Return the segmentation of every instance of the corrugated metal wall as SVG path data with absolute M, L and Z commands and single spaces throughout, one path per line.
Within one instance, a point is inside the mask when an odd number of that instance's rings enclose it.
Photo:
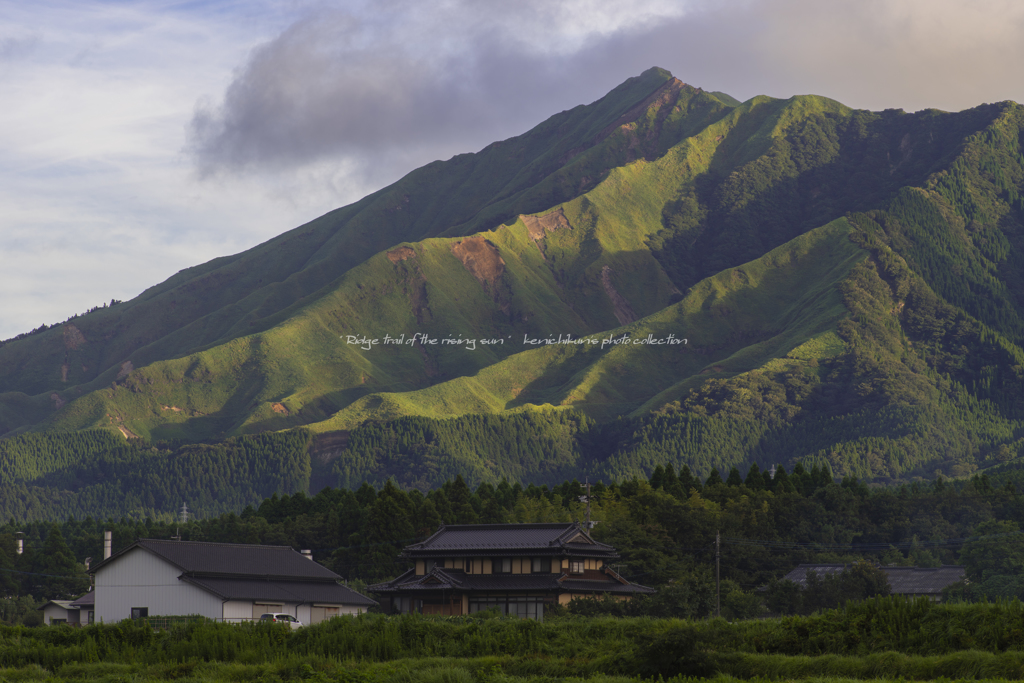
M 215 619 L 223 618 L 221 600 L 178 579 L 181 571 L 141 548 L 135 548 L 98 571 L 95 578 L 95 618 L 97 622 L 115 622 L 130 617 L 132 608 L 148 607 L 149 616 L 179 616 L 196 614 Z

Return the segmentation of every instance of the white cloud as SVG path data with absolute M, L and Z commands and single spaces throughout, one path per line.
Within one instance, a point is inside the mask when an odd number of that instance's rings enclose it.
M 183 14 L 157 3 L 93 3 L 26 4 L 8 12 L 0 26 L 0 85 L 5 97 L 0 113 L 0 294 L 5 302 L 0 318 L 0 337 L 8 337 L 46 323 L 54 323 L 113 298 L 127 299 L 184 267 L 245 248 L 313 214 L 273 200 L 261 201 L 260 184 L 248 179 L 235 180 L 231 188 L 215 188 L 196 182 L 188 159 L 181 154 L 184 130 L 198 92 L 223 90 L 230 78 L 231 70 L 257 42 L 280 28 L 261 24 L 258 15 L 244 31 L 216 16 Z

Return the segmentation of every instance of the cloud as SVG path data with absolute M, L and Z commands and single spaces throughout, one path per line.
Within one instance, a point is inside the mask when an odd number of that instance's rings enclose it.
M 394 0 L 354 9 L 318 9 L 253 51 L 218 103 L 200 102 L 188 127 L 188 149 L 203 174 L 291 168 L 342 157 L 367 173 L 389 178 L 429 160 L 481 147 L 494 140 L 522 132 L 555 111 L 595 99 L 629 76 L 655 65 L 670 69 L 683 80 L 744 99 L 756 95 L 822 94 L 859 108 L 960 109 L 996 99 L 1024 99 L 1017 68 L 1024 60 L 1024 5 L 1012 1 L 890 0 L 721 0 L 709 3 L 542 1 L 505 3 L 464 0 Z
M 42 1 L 9 5 L 0 20 L 0 84 L 5 98 L 0 113 L 0 251 L 0 339 L 56 322 L 113 298 L 128 299 L 183 268 L 251 246 L 318 214 L 307 206 L 298 209 L 270 197 L 262 183 L 237 178 L 229 187 L 194 183 L 190 161 L 180 154 L 184 126 L 192 113 L 197 92 L 222 90 L 230 80 L 231 70 L 256 43 L 280 32 L 281 21 L 268 30 L 263 22 L 177 12 L 177 7 L 153 2 Z
M 1018 67 L 1024 60 L 1024 4 L 1005 0 L 517 0 L 226 0 L 214 4 L 161 0 L 42 0 L 7 4 L 0 16 L 0 151 L 0 299 L 0 338 L 56 321 L 112 298 L 127 299 L 182 268 L 240 251 L 388 184 L 418 166 L 524 132 L 560 110 L 595 100 L 629 77 L 657 64 L 694 85 L 736 96 L 822 94 L 855 107 L 956 110 L 988 101 L 1024 98 Z
M 323 8 L 292 24 L 273 40 L 255 49 L 226 91 L 222 103 L 200 102 L 190 124 L 188 148 L 202 172 L 275 167 L 286 168 L 329 158 L 349 157 L 369 166 L 382 163 L 400 166 L 413 159 L 421 162 L 490 143 L 496 137 L 516 134 L 556 111 L 579 103 L 580 95 L 594 100 L 616 84 L 604 79 L 581 79 L 576 61 L 592 41 L 625 32 L 643 32 L 653 24 L 681 14 L 683 4 L 659 2 L 564 2 L 482 3 L 469 0 L 426 3 L 407 0 L 373 5 L 372 14 Z

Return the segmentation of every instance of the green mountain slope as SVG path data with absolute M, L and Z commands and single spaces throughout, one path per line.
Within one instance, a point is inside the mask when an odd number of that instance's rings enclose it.
M 661 405 L 677 397 L 710 373 L 719 376 L 754 369 L 835 328 L 837 322 L 848 315 L 836 286 L 867 253 L 849 241 L 849 224 L 843 219 L 811 232 L 740 268 L 729 269 L 698 284 L 683 300 L 632 323 L 565 343 L 544 344 L 489 365 L 470 377 L 462 377 L 412 392 L 371 393 L 315 427 L 317 431 L 354 428 L 368 420 L 379 421 L 410 414 L 432 417 L 505 411 L 537 403 L 572 407 L 599 420 L 639 411 L 657 397 Z M 387 353 L 387 349 L 373 350 L 363 357 Z
M 136 298 L 5 343 L 0 349 L 0 391 L 11 393 L 0 404 L 9 407 L 0 414 L 4 429 L 17 429 L 26 413 L 39 420 L 53 405 L 49 393 L 72 396 L 109 384 L 127 367 L 140 367 L 157 360 L 172 358 L 274 326 L 354 266 L 393 244 L 444 234 L 472 234 L 523 212 L 539 211 L 590 186 L 609 170 L 642 154 L 658 154 L 657 141 L 629 149 L 609 143 L 608 135 L 664 100 L 687 102 L 686 118 L 692 127 L 729 109 L 717 99 L 683 85 L 662 70 L 654 69 L 630 80 L 595 103 L 558 114 L 525 135 L 491 145 L 480 152 L 426 165 L 389 187 L 246 252 L 187 269 Z M 46 400 L 17 402 L 16 395 L 45 396 Z
M 714 467 L 815 461 L 843 474 L 886 480 L 943 474 L 960 476 L 1013 458 L 1024 443 L 1024 155 L 1024 107 L 1006 102 L 959 112 L 865 112 L 815 96 L 737 101 L 687 85 L 653 68 L 593 104 L 556 115 L 530 133 L 413 172 L 395 185 L 247 252 L 188 270 L 137 298 L 0 346 L 0 423 L 12 433 L 109 431 L 165 444 L 164 455 L 184 443 L 298 428 L 312 432 L 310 465 L 313 484 L 397 478 L 405 484 L 432 485 L 457 472 L 471 479 L 640 475 L 668 461 L 705 476 Z M 547 457 L 509 445 L 533 439 L 551 446 Z M 447 435 L 416 444 L 410 434 Z

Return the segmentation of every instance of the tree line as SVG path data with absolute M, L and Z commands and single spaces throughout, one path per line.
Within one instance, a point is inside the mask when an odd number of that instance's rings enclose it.
M 1024 596 L 1024 583 L 1018 578 L 1024 569 L 1024 495 L 1018 492 L 1024 472 L 1006 467 L 998 476 L 874 488 L 851 476 L 836 481 L 826 466 L 778 468 L 773 476 L 753 464 L 744 474 L 733 466 L 724 477 L 715 469 L 703 480 L 685 468 L 657 467 L 649 480 L 637 478 L 606 484 L 596 481 L 590 490 L 595 539 L 615 546 L 622 557 L 616 569 L 630 580 L 661 589 L 654 599 L 637 602 L 632 611 L 661 616 L 708 616 L 712 602 L 715 535 L 721 534 L 722 614 L 731 617 L 757 616 L 769 608 L 775 612 L 806 612 L 839 604 L 848 598 L 885 593 L 872 572 L 876 564 L 930 566 L 963 563 L 971 584 L 957 588 L 962 599 Z M 401 550 L 433 533 L 440 524 L 583 521 L 586 487 L 575 479 L 557 485 L 481 484 L 474 490 L 459 476 L 426 493 L 399 488 L 392 480 L 377 488 L 365 483 L 355 490 L 329 487 L 316 494 L 273 495 L 237 514 L 227 513 L 179 523 L 149 519 L 70 519 L 62 523 L 6 523 L 0 527 L 0 584 L 7 600 L 30 595 L 36 600 L 73 597 L 88 585 L 82 560 L 101 558 L 103 530 L 113 531 L 115 551 L 140 538 L 169 538 L 180 534 L 186 540 L 287 545 L 312 550 L 314 558 L 359 587 L 398 575 L 408 567 L 398 558 Z M 812 562 L 844 563 L 861 568 L 841 579 L 824 579 L 807 593 L 791 595 L 777 582 L 797 564 Z M 19 534 L 24 543 L 24 554 L 14 552 Z

